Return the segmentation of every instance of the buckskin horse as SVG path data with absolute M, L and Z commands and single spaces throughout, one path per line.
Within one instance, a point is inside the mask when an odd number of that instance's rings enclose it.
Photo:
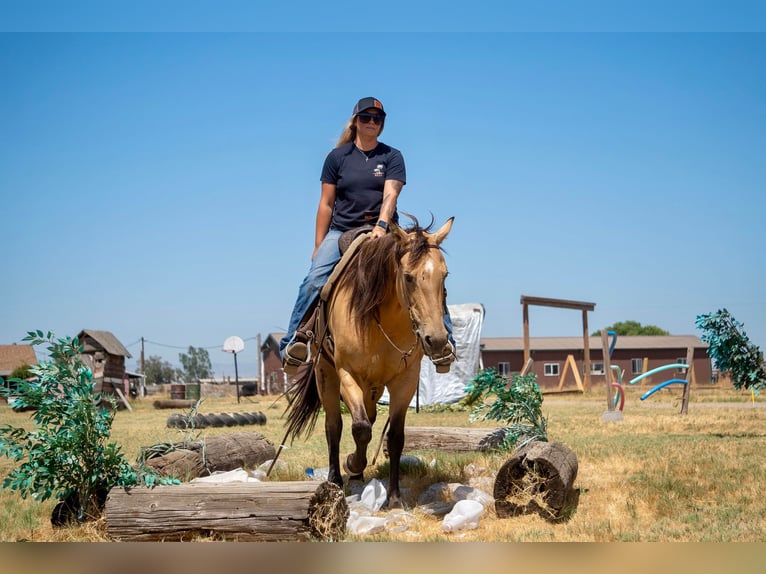
M 377 239 L 362 242 L 354 259 L 343 272 L 326 301 L 325 320 L 314 328 L 318 335 L 312 342 L 313 368 L 299 374 L 288 392 L 287 437 L 308 436 L 314 428 L 321 406 L 325 412 L 325 429 L 329 458 L 329 480 L 342 488 L 343 482 L 339 458 L 340 442 L 343 425 L 340 400 L 346 404 L 352 419 L 351 429 L 356 449 L 346 457 L 344 468 L 351 475 L 361 475 L 367 465 L 367 448 L 372 438 L 372 427 L 376 419 L 376 405 L 386 387 L 389 393 L 389 427 L 387 438 L 390 467 L 386 504 L 388 508 L 402 508 L 399 480 L 400 457 L 403 449 L 405 419 L 409 405 L 417 389 L 421 362 L 424 354 L 436 362 L 453 353 L 444 321 L 446 305 L 445 279 L 448 271 L 440 246 L 451 230 L 454 218 L 450 218 L 437 232 L 430 233 L 431 225 L 423 229 L 412 216 L 414 225 L 406 230 L 392 223 L 388 234 Z

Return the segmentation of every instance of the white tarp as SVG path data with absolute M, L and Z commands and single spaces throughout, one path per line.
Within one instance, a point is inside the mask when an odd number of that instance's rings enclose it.
M 464 397 L 466 384 L 475 377 L 481 368 L 481 358 L 480 343 L 484 314 L 483 304 L 478 303 L 465 303 L 467 304 L 447 305 L 453 325 L 453 337 L 457 347 L 456 352 L 458 359 L 453 363 L 449 372 L 442 374 L 437 373 L 432 362 L 426 357 L 422 359 L 418 393 L 413 398 L 409 406 L 454 403 Z M 379 402 L 389 404 L 389 396 L 386 389 Z

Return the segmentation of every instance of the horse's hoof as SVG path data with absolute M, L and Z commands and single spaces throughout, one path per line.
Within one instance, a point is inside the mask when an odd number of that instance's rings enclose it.
M 393 499 L 389 498 L 382 507 L 388 510 L 400 509 L 404 508 L 403 504 L 400 498 Z
M 351 464 L 353 457 L 353 453 L 350 453 L 344 461 L 343 466 L 344 471 L 348 474 L 352 476 L 362 475 L 366 465 L 360 469 L 352 468 Z

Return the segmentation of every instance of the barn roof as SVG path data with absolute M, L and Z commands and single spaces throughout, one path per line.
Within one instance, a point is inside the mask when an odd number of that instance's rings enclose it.
M 699 338 L 693 335 L 671 335 L 667 336 L 621 336 L 617 338 L 615 349 L 685 349 L 690 346 L 694 348 L 707 348 L 707 344 L 703 343 Z M 583 350 L 583 337 L 530 337 L 530 350 Z M 524 345 L 522 337 L 511 337 L 509 338 L 482 338 L 481 342 L 484 351 L 523 351 Z M 589 337 L 589 349 L 602 349 L 601 337 Z
M 81 343 L 86 343 L 86 338 L 90 338 L 100 347 L 109 354 L 131 358 L 132 356 L 120 342 L 111 332 L 95 330 L 85 329 L 77 336 Z M 88 349 L 86 344 L 86 352 L 94 349 Z
M 6 377 L 12 373 L 16 368 L 26 365 L 33 366 L 38 363 L 34 348 L 30 345 L 17 345 L 0 345 L 0 376 Z

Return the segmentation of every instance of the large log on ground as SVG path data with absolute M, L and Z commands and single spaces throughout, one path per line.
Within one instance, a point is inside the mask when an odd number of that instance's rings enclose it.
M 115 540 L 132 541 L 188 540 L 201 536 L 224 540 L 267 541 L 342 540 L 345 536 L 349 510 L 342 490 L 331 482 L 291 481 L 287 482 L 235 483 L 199 483 L 149 488 L 113 488 L 107 498 L 104 513 L 108 535 Z
M 159 474 L 185 480 L 207 475 L 216 471 L 229 471 L 238 468 L 252 468 L 274 458 L 276 452 L 273 444 L 260 433 L 252 432 L 240 432 L 206 437 L 203 441 L 194 441 L 176 445 L 176 449 L 163 455 L 145 460 L 146 464 L 156 470 Z
M 578 464 L 576 456 L 567 446 L 559 442 L 533 442 L 518 450 L 498 471 L 494 486 L 495 507 L 498 518 L 506 518 L 522 514 L 537 513 L 549 520 L 561 519 L 563 509 L 572 492 L 572 487 L 578 471 Z
M 404 427 L 405 441 L 403 451 L 408 452 L 415 450 L 426 450 L 430 449 L 454 452 L 481 452 L 495 450 L 501 445 L 505 434 L 504 429 L 457 427 Z M 384 447 L 385 456 L 388 456 L 387 438 Z
M 184 409 L 188 409 L 194 406 L 197 402 L 196 400 L 178 399 L 158 399 L 153 402 L 154 409 L 176 409 L 180 408 Z

